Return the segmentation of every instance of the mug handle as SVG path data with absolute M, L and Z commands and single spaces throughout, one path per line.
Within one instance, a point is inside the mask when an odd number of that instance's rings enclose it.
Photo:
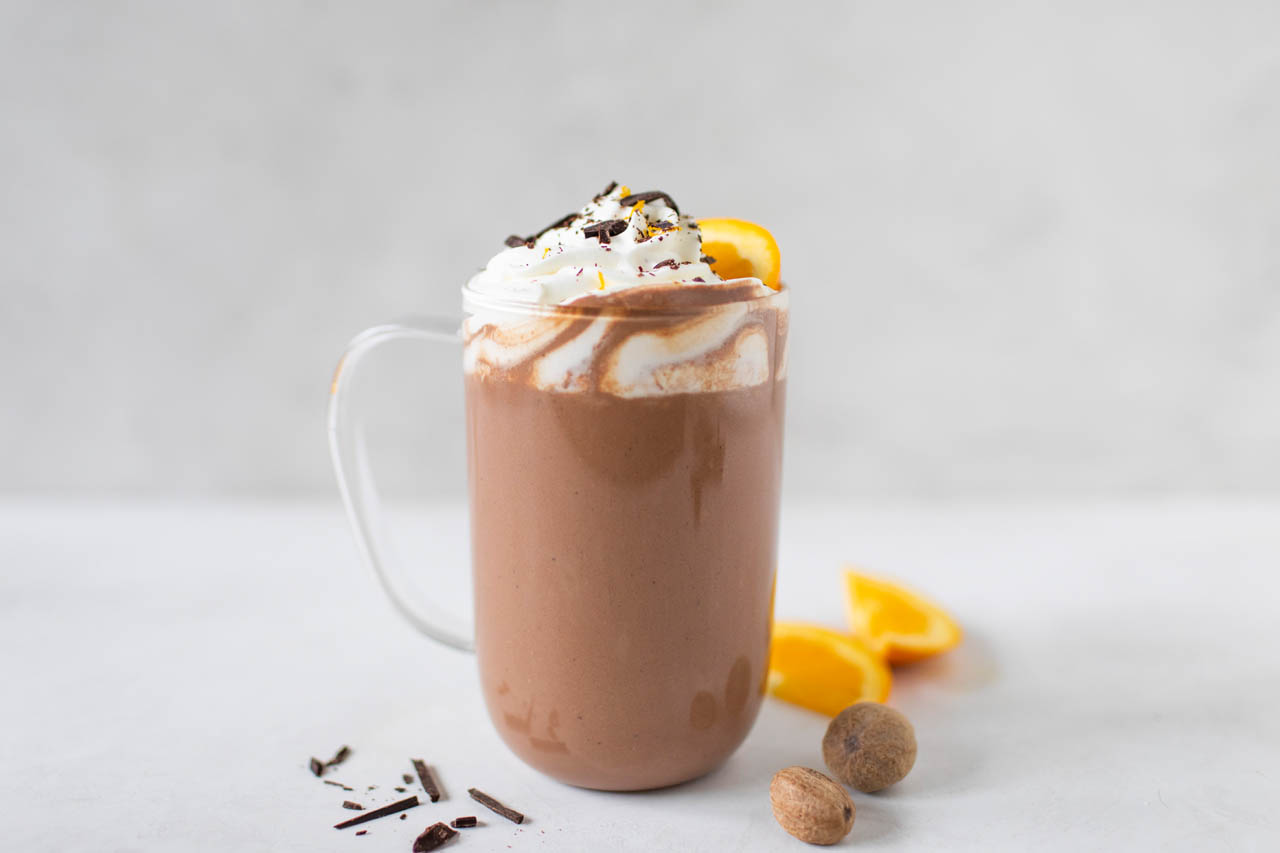
M 404 569 L 389 557 L 379 500 L 369 463 L 363 420 L 352 405 L 349 394 L 361 360 L 374 349 L 386 343 L 409 340 L 432 344 L 460 345 L 460 322 L 440 317 L 425 317 L 372 327 L 357 335 L 348 345 L 337 367 L 331 384 L 328 414 L 328 429 L 331 454 L 339 489 L 361 554 L 397 611 L 418 630 L 444 644 L 465 651 L 474 651 L 474 635 L 456 616 L 437 605 L 416 603 L 405 594 Z

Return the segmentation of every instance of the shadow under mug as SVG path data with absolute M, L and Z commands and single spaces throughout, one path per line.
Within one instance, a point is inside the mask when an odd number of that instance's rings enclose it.
M 760 708 L 767 670 L 776 568 L 789 291 L 704 304 L 662 305 L 545 306 L 498 301 L 463 288 L 464 321 L 433 319 L 370 328 L 349 344 L 333 379 L 329 416 L 330 443 L 337 479 L 361 552 L 398 611 L 420 631 L 449 646 L 476 651 L 485 703 L 501 739 L 527 764 L 565 783 L 604 790 L 640 790 L 694 779 L 722 763 L 745 738 Z M 388 564 L 360 420 L 348 393 L 362 357 L 388 341 L 412 340 L 463 351 L 475 633 L 470 637 L 454 613 L 405 596 L 404 567 Z

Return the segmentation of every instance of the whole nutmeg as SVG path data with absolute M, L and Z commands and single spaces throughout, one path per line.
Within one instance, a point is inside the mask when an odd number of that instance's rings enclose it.
M 918 750 L 912 725 L 900 712 L 876 702 L 859 702 L 845 709 L 831 721 L 823 740 L 823 757 L 828 767 L 839 780 L 864 793 L 881 790 L 903 779 L 913 767 Z
M 777 772 L 771 781 L 770 794 L 773 815 L 782 828 L 795 837 L 812 844 L 829 845 L 838 842 L 848 834 L 855 820 L 856 808 L 846 791 L 832 779 L 818 771 L 793 765 Z

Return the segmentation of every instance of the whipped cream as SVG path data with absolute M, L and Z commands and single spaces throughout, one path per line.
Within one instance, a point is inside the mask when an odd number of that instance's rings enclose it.
M 530 238 L 509 237 L 508 248 L 492 258 L 471 280 L 467 288 L 477 293 L 522 302 L 560 305 L 588 295 L 640 286 L 664 284 L 713 285 L 723 282 L 703 258 L 700 232 L 694 218 L 681 214 L 669 196 L 661 193 L 633 193 L 628 187 L 612 184 L 584 207 Z
M 594 391 L 624 398 L 651 397 L 755 387 L 785 377 L 789 292 L 774 291 L 756 279 L 722 280 L 703 258 L 700 229 L 664 192 L 636 193 L 612 184 L 585 206 L 531 237 L 510 237 L 507 249 L 494 257 L 469 283 L 466 290 L 513 306 L 469 304 L 463 327 L 465 373 L 480 379 L 519 382 L 544 391 L 567 393 Z M 597 303 L 618 306 L 668 305 L 685 309 L 666 318 L 637 321 L 625 313 L 525 312 L 520 304 L 563 305 L 577 302 L 585 308 Z

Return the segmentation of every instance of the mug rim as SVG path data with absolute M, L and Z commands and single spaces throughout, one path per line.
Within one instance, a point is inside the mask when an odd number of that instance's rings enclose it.
M 475 313 L 477 308 L 506 313 L 516 313 L 531 316 L 623 316 L 652 317 L 697 315 L 729 306 L 766 306 L 775 302 L 785 302 L 789 299 L 790 287 L 781 281 L 777 290 L 769 289 L 757 278 L 740 278 L 696 286 L 711 288 L 723 285 L 752 281 L 757 282 L 766 292 L 744 297 L 697 304 L 669 305 L 651 305 L 546 303 L 507 298 L 474 290 L 469 282 L 461 287 L 464 312 Z

